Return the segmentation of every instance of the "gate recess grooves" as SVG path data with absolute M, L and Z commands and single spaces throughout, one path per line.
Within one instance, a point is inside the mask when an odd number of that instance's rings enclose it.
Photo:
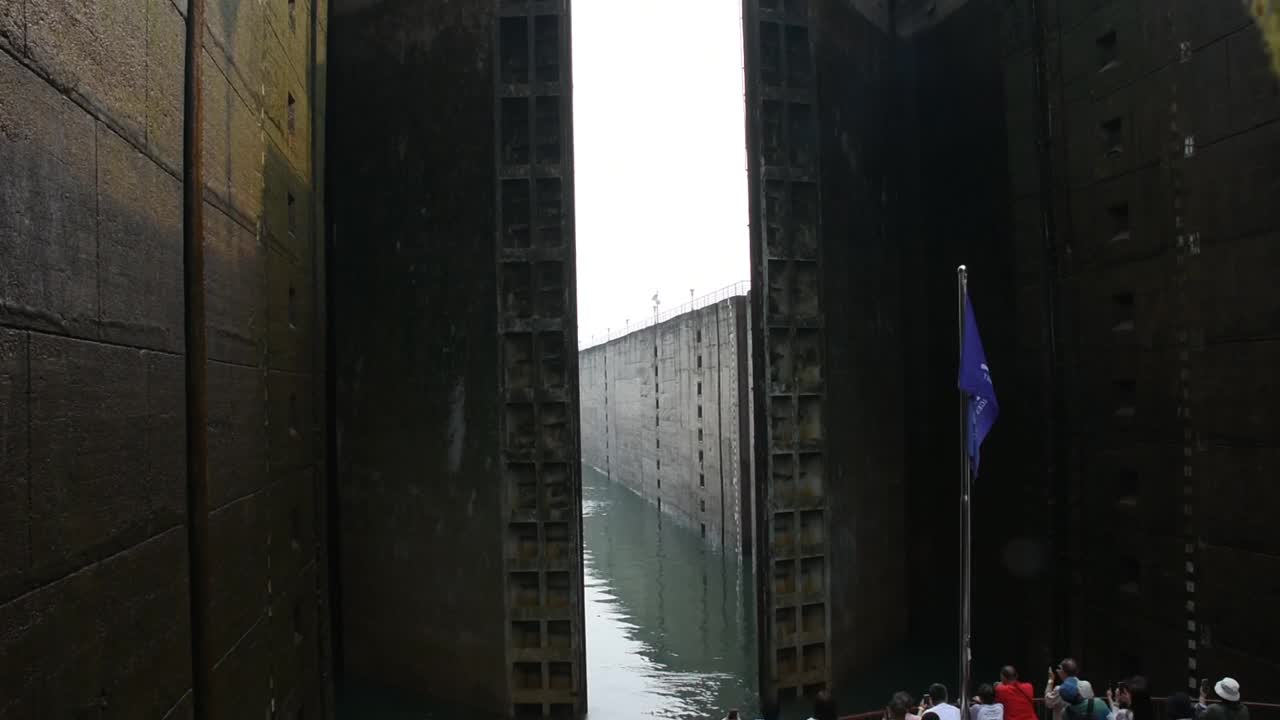
M 760 686 L 765 706 L 817 691 L 830 682 L 829 592 L 823 410 L 825 391 L 822 367 L 824 311 L 821 302 L 820 200 L 815 70 L 811 13 L 805 0 L 744 0 L 748 157 L 751 217 L 753 309 L 761 352 L 755 367 L 757 435 L 764 442 L 757 464 L 758 515 Z
M 504 482 L 503 511 L 506 586 L 507 656 L 512 714 L 516 717 L 579 717 L 586 711 L 582 620 L 581 517 L 577 379 L 577 348 L 573 224 L 570 43 L 569 1 L 497 0 L 496 126 L 499 217 L 497 235 L 501 388 L 503 404 L 500 438 Z

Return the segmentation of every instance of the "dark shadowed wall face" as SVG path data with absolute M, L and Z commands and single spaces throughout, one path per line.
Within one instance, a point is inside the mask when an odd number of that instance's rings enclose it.
M 585 707 L 581 625 L 580 497 L 573 252 L 568 3 L 340 2 L 331 50 L 330 143 L 332 324 L 336 426 L 343 665 L 352 680 L 387 685 L 501 714 L 561 714 Z
M 754 279 L 764 295 L 756 316 L 805 290 L 782 261 L 805 209 L 782 190 L 806 181 L 806 64 L 812 51 L 816 69 L 824 387 L 823 436 L 842 440 L 825 448 L 824 481 L 830 539 L 842 559 L 829 569 L 831 680 L 844 689 L 867 681 L 867 665 L 892 665 L 897 648 L 957 658 L 959 409 L 956 392 L 955 267 L 970 266 L 970 292 L 1001 400 L 1002 418 L 986 444 L 974 498 L 975 672 L 990 677 L 1004 661 L 1036 668 L 1055 655 L 1074 653 L 1103 676 L 1145 671 L 1166 688 L 1181 689 L 1200 676 L 1236 672 L 1262 678 L 1272 659 L 1252 607 L 1273 595 L 1271 585 L 1232 581 L 1247 569 L 1268 574 L 1273 553 L 1249 520 L 1225 521 L 1249 477 L 1263 477 L 1272 460 L 1266 373 L 1275 294 L 1258 290 L 1275 257 L 1264 247 L 1277 219 L 1258 193 L 1276 185 L 1271 126 L 1280 104 L 1259 36 L 1241 4 L 1182 1 L 1138 7 L 1129 3 L 937 2 L 797 3 L 745 2 Z M 777 421 L 768 399 L 801 333 L 763 328 L 755 360 L 762 446 L 757 474 L 763 498 L 777 491 Z M 761 633 L 763 688 L 786 683 L 776 663 L 789 656 L 789 614 L 768 598 L 767 586 Z M 1218 587 L 1257 587 L 1229 602 Z M 763 522 L 787 510 L 769 498 Z M 940 677 L 959 676 L 955 661 L 938 665 Z
M 331 312 L 335 361 L 341 569 L 341 631 L 344 673 L 353 678 L 475 702 L 494 711 L 505 705 L 502 552 L 500 529 L 501 469 L 496 454 L 501 407 L 495 387 L 499 373 L 493 236 L 495 212 L 492 71 L 493 4 L 467 3 L 435 7 L 420 3 L 384 2 L 365 8 L 334 4 L 335 30 L 330 43 L 330 265 L 334 301 Z
M 186 523 L 182 165 L 185 3 L 155 0 L 90 4 L 43 0 L 0 3 L 0 309 L 0 625 L 0 718 L 63 717 L 91 711 L 127 717 L 187 717 L 192 713 L 189 580 Z M 214 717 L 259 717 L 270 711 L 325 716 L 327 695 L 324 551 L 313 530 L 321 521 L 318 426 L 320 375 L 313 188 L 312 109 L 316 59 L 325 41 L 325 8 L 306 1 L 267 4 L 209 0 L 206 18 L 203 85 L 207 332 L 209 339 L 209 484 L 213 682 L 209 698 Z

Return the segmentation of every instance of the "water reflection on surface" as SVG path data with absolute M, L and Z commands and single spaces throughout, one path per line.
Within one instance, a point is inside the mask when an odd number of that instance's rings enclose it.
M 589 720 L 625 720 L 646 718 L 719 719 L 730 706 L 740 708 L 745 719 L 756 716 L 755 631 L 752 585 L 739 555 L 710 549 L 694 531 L 661 514 L 652 505 L 590 467 L 583 466 L 586 640 Z

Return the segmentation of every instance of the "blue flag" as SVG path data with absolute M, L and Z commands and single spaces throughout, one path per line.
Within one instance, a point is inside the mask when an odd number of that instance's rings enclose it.
M 964 332 L 959 371 L 958 388 L 968 396 L 966 437 L 973 472 L 976 477 L 978 471 L 980 446 L 994 424 L 999 414 L 999 408 L 973 310 L 966 291 L 964 299 Z

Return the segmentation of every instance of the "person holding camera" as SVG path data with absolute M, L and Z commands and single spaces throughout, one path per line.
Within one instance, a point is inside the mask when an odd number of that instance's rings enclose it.
M 921 704 L 921 715 L 927 715 L 926 711 L 934 713 L 938 720 L 961 720 L 961 710 L 948 702 L 949 696 L 947 687 L 939 683 L 935 683 L 930 686 L 929 691 L 925 694 Z

